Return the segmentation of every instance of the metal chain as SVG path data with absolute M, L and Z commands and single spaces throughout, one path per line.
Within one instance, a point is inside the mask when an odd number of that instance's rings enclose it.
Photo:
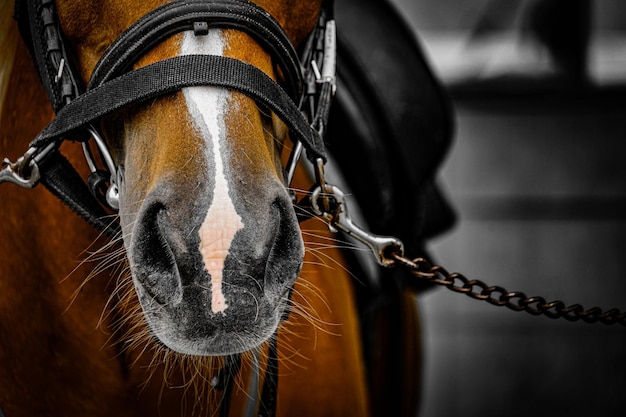
M 432 265 L 422 257 L 411 260 L 393 251 L 389 255 L 400 265 L 408 269 L 413 276 L 420 279 L 426 279 L 432 283 L 444 286 L 453 291 L 464 294 L 474 299 L 481 300 L 497 306 L 505 306 L 515 311 L 524 311 L 532 315 L 544 315 L 553 319 L 562 318 L 572 322 L 581 320 L 587 323 L 602 323 L 608 325 L 619 324 L 626 327 L 626 313 L 614 308 L 604 312 L 600 307 L 595 307 L 585 310 L 581 304 L 574 304 L 566 307 L 565 303 L 559 300 L 547 302 L 545 298 L 540 296 L 527 297 L 525 293 L 517 291 L 511 292 L 500 286 L 490 286 L 479 280 L 467 278 L 459 273 L 450 273 L 444 268 L 438 265 Z
M 524 292 L 511 292 L 500 286 L 490 286 L 479 280 L 467 278 L 459 273 L 450 273 L 442 266 L 432 265 L 424 258 L 410 259 L 404 256 L 404 246 L 400 240 L 394 237 L 375 235 L 356 225 L 349 216 L 345 195 L 338 187 L 325 183 L 323 165 L 320 161 L 316 170 L 317 183 L 306 201 L 298 203 L 299 207 L 307 209 L 328 223 L 329 229 L 334 232 L 341 231 L 368 246 L 381 266 L 388 267 L 399 265 L 407 268 L 414 277 L 427 280 L 431 283 L 444 286 L 455 292 L 462 293 L 474 299 L 485 301 L 496 306 L 505 306 L 515 311 L 524 311 L 534 316 L 544 315 L 553 319 L 562 318 L 572 322 L 581 320 L 587 323 L 601 323 L 607 325 L 619 324 L 626 327 L 626 313 L 614 308 L 605 312 L 597 306 L 586 310 L 579 303 L 568 306 L 560 300 L 548 302 L 541 296 L 528 297 Z

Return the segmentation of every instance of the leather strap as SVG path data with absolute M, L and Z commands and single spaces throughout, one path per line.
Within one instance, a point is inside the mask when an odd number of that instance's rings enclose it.
M 111 237 L 115 237 L 121 229 L 117 222 L 111 220 L 107 221 L 107 214 L 95 198 L 93 198 L 87 187 L 81 177 L 63 155 L 59 151 L 54 151 L 41 162 L 40 169 L 47 174 L 41 177 L 42 184 L 71 209 L 94 227 Z
M 269 341 L 269 348 L 266 372 L 261 397 L 261 403 L 258 415 L 260 417 L 275 417 L 277 408 L 278 378 L 278 348 L 277 343 L 278 335 L 274 334 Z
M 58 22 L 55 7 L 53 0 L 16 0 L 15 7 L 15 15 L 21 35 L 29 48 L 34 59 L 42 82 L 54 111 L 58 112 L 61 108 L 80 94 L 84 89 L 77 72 L 73 69 L 72 60 L 67 53 Z
M 241 354 L 226 355 L 223 361 L 225 361 L 224 365 L 212 382 L 213 387 L 217 390 L 223 391 L 223 394 L 220 406 L 219 417 L 229 417 L 231 402 L 234 386 L 234 381 L 241 366 Z
M 295 101 L 299 101 L 302 90 L 302 71 L 297 54 L 289 39 L 280 25 L 268 12 L 253 3 L 246 1 L 233 1 L 217 0 L 209 2 L 202 0 L 191 0 L 191 1 L 167 3 L 153 10 L 138 20 L 117 38 L 115 42 L 108 47 L 93 71 L 88 89 L 93 88 L 128 71 L 137 60 L 156 45 L 176 33 L 193 30 L 198 34 L 207 33 L 209 28 L 230 28 L 245 32 L 251 36 L 267 51 L 271 54 L 284 74 L 289 95 Z
M 271 109 L 286 123 L 295 138 L 303 143 L 307 150 L 307 157 L 313 161 L 319 158 L 325 159 L 324 145 L 321 137 L 309 124 L 296 105 L 279 86 L 259 69 L 241 61 L 225 57 L 206 55 L 189 55 L 167 59 L 125 74 L 85 93 L 60 110 L 56 117 L 38 136 L 32 143 L 31 147 L 42 147 L 75 133 L 86 125 L 129 105 L 167 94 L 185 87 L 201 85 L 211 85 L 234 89 L 252 97 L 260 104 Z

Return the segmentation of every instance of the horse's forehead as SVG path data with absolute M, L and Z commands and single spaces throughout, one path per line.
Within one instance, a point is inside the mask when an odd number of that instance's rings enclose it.
M 83 39 L 90 37 L 105 39 L 110 37 L 115 38 L 141 16 L 145 15 L 159 6 L 169 2 L 164 0 L 68 0 L 57 0 L 56 4 L 64 29 L 73 36 Z M 252 2 L 264 9 L 283 25 L 290 36 L 294 36 L 293 41 L 301 40 L 298 32 L 303 30 L 307 33 L 311 30 L 321 6 L 322 0 L 253 0 Z

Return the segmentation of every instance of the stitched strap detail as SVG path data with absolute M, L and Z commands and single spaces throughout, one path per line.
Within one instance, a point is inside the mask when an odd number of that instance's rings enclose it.
M 227 88 L 242 92 L 273 111 L 286 123 L 295 139 L 301 141 L 307 150 L 307 157 L 314 162 L 318 158 L 326 159 L 323 141 L 317 132 L 312 129 L 298 108 L 281 87 L 260 70 L 253 66 L 238 60 L 226 57 L 206 55 L 189 55 L 176 57 L 164 60 L 125 74 L 83 94 L 62 109 L 54 120 L 40 133 L 30 146 L 41 147 L 70 135 L 86 125 L 129 105 L 134 104 L 173 92 L 189 86 L 209 85 Z
M 63 39 L 57 19 L 54 1 L 48 0 L 17 0 L 15 7 L 15 16 L 20 32 L 28 47 L 35 61 L 38 72 L 54 111 L 56 112 L 82 92 L 83 87 L 77 72 L 73 70 L 72 62 L 65 48 L 65 43 Z

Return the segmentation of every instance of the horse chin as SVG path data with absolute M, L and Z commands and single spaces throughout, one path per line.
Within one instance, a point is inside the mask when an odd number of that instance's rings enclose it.
M 218 272 L 207 268 L 207 255 L 202 253 L 202 237 L 198 231 L 205 220 L 196 208 L 177 206 L 177 202 L 185 199 L 172 197 L 166 192 L 154 192 L 147 196 L 136 218 L 128 219 L 126 227 L 132 229 L 126 246 L 135 288 L 147 323 L 153 335 L 163 344 L 174 351 L 189 355 L 211 356 L 238 353 L 256 348 L 273 335 L 289 307 L 289 293 L 300 271 L 304 252 L 300 229 L 287 194 L 281 186 L 264 198 L 270 204 L 252 206 L 267 208 L 251 212 L 241 209 L 243 226 L 235 231 L 226 255 L 221 250 L 223 264 Z M 213 219 L 222 227 L 223 219 Z

